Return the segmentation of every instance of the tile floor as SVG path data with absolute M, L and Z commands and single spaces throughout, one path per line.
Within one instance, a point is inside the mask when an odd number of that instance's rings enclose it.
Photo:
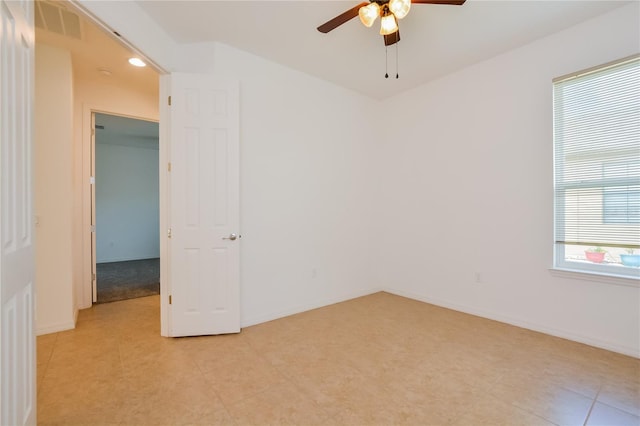
M 235 335 L 170 339 L 159 337 L 159 296 L 154 296 L 100 305 L 80 312 L 77 329 L 38 337 L 38 420 L 40 424 L 82 424 L 167 425 L 171 424 L 234 425 L 553 425 L 640 425 L 640 360 L 385 293 L 379 293 L 247 328 Z

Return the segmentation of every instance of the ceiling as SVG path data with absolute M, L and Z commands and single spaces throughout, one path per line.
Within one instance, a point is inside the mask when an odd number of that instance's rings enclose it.
M 329 81 L 377 99 L 382 99 L 545 36 L 632 2 L 606 1 L 534 1 L 514 0 L 506 1 L 468 0 L 463 6 L 427 5 L 413 5 L 408 16 L 399 22 L 402 40 L 398 45 L 399 79 L 395 80 L 396 68 L 396 47 L 390 47 L 388 53 L 389 79 L 385 79 L 385 49 L 377 21 L 372 28 L 366 28 L 356 18 L 327 34 L 318 33 L 316 27 L 359 3 L 359 1 L 160 1 L 140 0 L 136 3 L 178 43 L 218 41 Z
M 137 68 L 128 63 L 129 58 L 136 55 L 111 35 L 82 16 L 66 1 L 47 2 L 38 0 L 36 4 L 36 43 L 49 45 L 67 50 L 71 52 L 74 80 L 88 80 L 99 83 L 114 85 L 140 93 L 147 96 L 157 97 L 159 90 L 158 74 L 151 67 Z
M 396 69 L 396 46 L 388 48 L 388 71 L 391 78 L 385 79 L 385 48 L 376 23 L 372 28 L 366 28 L 355 18 L 327 34 L 318 33 L 316 27 L 357 4 L 360 1 L 292 1 L 136 0 L 139 7 L 161 26 L 177 43 L 221 42 L 350 89 L 376 99 L 383 99 L 550 34 L 632 2 L 611 0 L 553 0 L 525 1 L 468 0 L 463 6 L 413 5 L 408 16 L 399 23 L 402 40 L 397 46 L 399 80 L 395 79 Z M 71 50 L 75 76 L 120 84 L 158 96 L 158 75 L 149 67 L 136 69 L 125 62 L 133 53 L 111 35 L 79 16 L 81 33 L 80 39 L 37 28 L 36 41 Z M 45 2 L 51 4 L 75 14 L 67 1 Z

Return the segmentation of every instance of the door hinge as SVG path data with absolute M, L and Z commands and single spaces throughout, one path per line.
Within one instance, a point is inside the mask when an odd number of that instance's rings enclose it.
M 90 176 L 89 181 L 90 185 L 94 185 L 95 183 L 95 176 Z
M 91 131 L 92 136 L 95 136 L 95 128 L 92 128 Z
M 168 96 L 168 105 L 171 106 L 171 96 Z
M 169 295 L 169 303 L 171 306 L 172 302 L 172 297 L 173 296 Z
M 92 232 L 96 232 L 96 225 L 91 225 L 90 230 Z
M 172 230 L 170 227 L 167 231 L 167 237 L 170 238 L 172 237 Z
M 171 172 L 171 168 L 172 168 L 171 162 L 169 162 L 167 166 L 168 172 Z
M 94 272 L 92 275 L 92 281 L 95 281 L 96 279 L 96 275 Z

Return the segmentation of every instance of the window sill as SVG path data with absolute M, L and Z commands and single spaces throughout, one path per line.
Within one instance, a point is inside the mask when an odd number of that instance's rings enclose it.
M 558 268 L 550 268 L 549 271 L 552 276 L 562 278 L 576 279 L 596 282 L 624 286 L 629 287 L 640 288 L 640 279 L 620 276 L 600 274 L 592 272 L 587 272 L 575 270 Z

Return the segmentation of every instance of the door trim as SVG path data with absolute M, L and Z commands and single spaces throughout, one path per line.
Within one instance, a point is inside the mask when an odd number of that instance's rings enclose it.
M 157 119 L 138 115 L 133 111 L 120 110 L 115 112 L 113 108 L 104 105 L 82 104 L 82 176 L 81 180 L 82 194 L 82 278 L 76 291 L 78 304 L 77 309 L 83 309 L 91 307 L 93 303 L 93 291 L 92 274 L 95 266 L 93 248 L 91 227 L 94 219 L 94 209 L 90 179 L 95 168 L 95 148 L 92 136 L 92 118 L 94 113 L 101 113 L 154 122 L 159 122 Z M 165 190 L 160 179 L 160 194 Z M 162 252 L 161 246 L 160 256 L 161 260 L 167 255 Z M 159 143 L 161 153 L 163 141 L 161 137 Z M 160 209 L 161 221 L 163 213 L 161 204 Z M 162 273 L 161 275 L 161 289 L 162 287 Z
M 159 79 L 159 184 L 160 189 L 159 202 L 160 246 L 160 324 L 161 336 L 169 337 L 169 306 L 170 284 L 168 278 L 170 274 L 169 249 L 167 237 L 167 231 L 170 223 L 169 210 L 170 203 L 169 194 L 169 186 L 168 165 L 170 161 L 169 151 L 170 145 L 170 113 L 168 101 L 169 95 L 171 93 L 170 74 L 160 74 Z

